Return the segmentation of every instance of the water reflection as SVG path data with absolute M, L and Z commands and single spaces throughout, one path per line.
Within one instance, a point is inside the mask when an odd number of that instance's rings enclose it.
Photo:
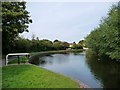
M 66 63 L 67 65 L 68 59 L 66 56 L 69 55 L 68 53 L 66 54 L 53 54 L 52 57 L 48 56 L 42 57 L 41 60 L 46 62 L 47 65 L 59 64 L 63 64 L 61 63 L 65 64 Z
M 120 70 L 119 72 L 120 67 L 120 63 L 112 61 L 113 60 L 107 60 L 103 59 L 101 60 L 97 60 L 97 58 L 91 51 L 87 51 L 89 52 L 86 52 L 86 58 L 87 58 L 86 62 L 88 65 L 91 71 L 97 80 L 98 78 L 99 82 L 100 80 L 104 88 L 120 88 L 120 84 L 119 86 L 120 82 Z

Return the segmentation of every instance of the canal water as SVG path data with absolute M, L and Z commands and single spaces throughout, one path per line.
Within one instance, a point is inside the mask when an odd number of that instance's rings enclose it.
M 84 83 L 90 87 L 93 88 L 118 88 L 120 83 L 120 63 L 112 61 L 113 60 L 100 60 L 94 57 L 94 55 L 89 54 L 91 53 L 86 53 L 84 50 L 84 52 L 68 53 L 62 53 L 46 55 L 41 57 L 40 55 L 37 55 L 32 58 L 35 63 L 39 66 L 49 70 L 63 75 L 68 76 L 72 78 L 80 81 Z

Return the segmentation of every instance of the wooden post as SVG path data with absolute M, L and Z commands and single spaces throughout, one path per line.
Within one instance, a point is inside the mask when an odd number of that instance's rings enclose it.
M 20 59 L 18 55 L 18 64 L 20 64 Z

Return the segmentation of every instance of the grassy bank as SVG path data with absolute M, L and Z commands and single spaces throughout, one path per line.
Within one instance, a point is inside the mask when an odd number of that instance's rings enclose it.
M 67 77 L 57 74 L 42 68 L 34 65 L 15 65 L 11 66 L 6 66 L 2 67 L 3 72 L 2 73 L 2 80 L 3 78 L 2 82 L 3 88 L 78 88 L 79 86 L 76 82 Z

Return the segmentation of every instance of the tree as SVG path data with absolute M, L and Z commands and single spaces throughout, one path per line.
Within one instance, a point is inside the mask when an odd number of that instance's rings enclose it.
M 62 50 L 63 49 L 63 45 L 61 41 L 57 40 L 56 39 L 53 43 L 53 48 L 56 50 Z
M 77 43 L 83 47 L 85 47 L 85 40 L 81 40 Z
M 36 37 L 36 40 L 39 40 L 39 37 Z
M 62 42 L 62 47 L 64 50 L 68 48 L 69 48 L 69 43 L 67 42 Z
M 53 45 L 52 41 L 45 39 L 41 40 L 40 42 L 42 45 L 42 49 L 43 51 L 47 51 L 52 50 L 53 46 Z
M 2 2 L 2 38 L 3 38 L 2 42 L 3 46 L 2 44 L 3 48 L 3 54 L 7 54 L 7 53 L 11 52 L 12 48 L 11 47 L 14 43 L 14 41 L 19 34 L 20 33 L 24 32 L 24 31 L 28 32 L 28 24 L 33 22 L 32 21 L 30 18 L 29 13 L 26 9 L 26 2 Z
M 82 49 L 84 48 L 80 45 L 82 44 L 77 43 L 79 44 L 73 44 L 72 49 Z
M 112 59 L 115 59 L 120 60 L 120 37 L 119 39 L 120 35 L 120 20 L 119 16 L 120 10 L 120 6 L 118 6 L 119 4 L 117 5 L 113 5 L 112 9 L 109 11 L 108 16 L 107 18 L 104 18 L 98 28 L 97 28 L 93 31 L 86 37 L 86 45 L 98 54 L 98 56 L 103 57 L 108 57 Z
M 35 34 L 32 34 L 32 38 L 31 36 L 32 40 L 35 40 L 35 36 L 36 37 Z M 36 38 L 36 39 L 37 39 L 38 38 Z
M 58 42 L 60 41 L 56 39 L 56 40 L 53 41 L 53 43 Z
M 30 51 L 31 45 L 31 41 L 27 39 L 19 37 L 18 37 L 17 41 L 16 39 L 14 43 L 13 50 L 10 52 L 30 52 L 31 50 Z

